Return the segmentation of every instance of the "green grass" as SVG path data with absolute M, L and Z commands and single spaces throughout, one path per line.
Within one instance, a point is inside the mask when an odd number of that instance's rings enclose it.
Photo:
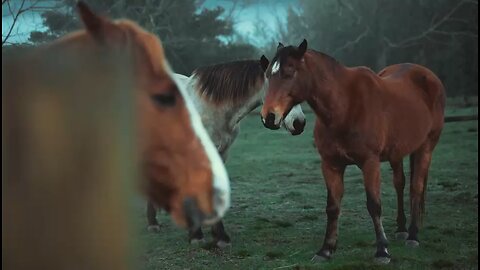
M 136 222 L 141 225 L 138 240 L 143 246 L 141 257 L 145 269 L 356 269 L 478 269 L 478 214 L 478 171 L 478 125 L 477 121 L 450 123 L 446 124 L 441 140 L 434 153 L 428 184 L 425 221 L 419 235 L 421 246 L 416 249 L 406 247 L 403 242 L 394 240 L 396 209 L 396 198 L 392 182 L 392 174 L 388 164 L 382 164 L 382 198 L 384 227 L 390 242 L 391 263 L 385 267 L 373 264 L 374 244 L 374 230 L 366 208 L 366 202 L 361 173 L 356 167 L 348 167 L 345 179 L 345 193 L 342 203 L 342 211 L 339 221 L 339 235 L 338 248 L 331 261 L 320 264 L 310 263 L 310 259 L 322 244 L 326 220 L 326 192 L 320 169 L 320 158 L 313 146 L 314 115 L 307 112 L 307 128 L 301 136 L 291 136 L 285 131 L 271 131 L 264 128 L 257 115 L 250 115 L 242 124 L 240 134 L 230 153 L 227 164 L 232 186 L 232 207 L 224 219 L 226 228 L 232 239 L 232 247 L 221 251 L 207 244 L 203 246 L 189 246 L 186 232 L 175 227 L 164 213 L 160 214 L 161 231 L 158 235 L 145 231 L 146 218 L 142 208 L 136 216 Z M 451 108 L 448 112 L 462 114 L 478 111 L 476 107 L 468 109 Z M 208 228 L 204 228 L 207 240 L 211 240 Z M 405 206 L 408 210 L 408 182 Z

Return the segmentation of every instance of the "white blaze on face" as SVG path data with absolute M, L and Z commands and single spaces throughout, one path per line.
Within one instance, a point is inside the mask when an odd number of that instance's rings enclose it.
M 303 112 L 300 104 L 296 104 L 298 105 L 293 106 L 291 110 L 287 116 L 285 117 L 284 122 L 285 128 L 289 130 L 290 131 L 294 131 L 295 129 L 293 124 L 295 120 L 298 120 L 302 122 L 305 122 L 305 116 Z
M 230 187 L 229 178 L 223 162 L 208 134 L 196 109 L 186 89 L 188 81 L 184 79 L 186 76 L 170 73 L 184 99 L 187 109 L 190 114 L 190 120 L 194 131 L 201 142 L 210 161 L 212 171 L 214 195 L 213 201 L 215 210 L 218 218 L 222 218 L 230 206 Z M 217 221 L 214 220 L 210 222 Z
M 277 73 L 277 71 L 278 73 L 280 69 L 280 65 L 278 61 L 275 61 L 273 65 L 272 64 L 272 69 L 271 71 L 272 75 Z

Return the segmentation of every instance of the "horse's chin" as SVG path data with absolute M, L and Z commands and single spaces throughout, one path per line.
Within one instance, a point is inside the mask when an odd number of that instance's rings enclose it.
M 290 132 L 292 136 L 296 136 L 301 134 L 303 133 L 303 129 L 299 130 L 289 130 L 289 132 Z

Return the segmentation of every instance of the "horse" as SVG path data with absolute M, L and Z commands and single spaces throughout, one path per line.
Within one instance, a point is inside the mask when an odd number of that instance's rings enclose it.
M 186 88 L 201 116 L 202 121 L 225 163 L 229 150 L 238 135 L 241 121 L 246 115 L 261 105 L 268 85 L 264 75 L 269 62 L 266 57 L 262 56 L 261 60 L 243 60 L 196 68 L 190 77 L 179 74 L 174 74 L 177 78 Z M 298 135 L 302 133 L 306 122 L 300 103 L 294 107 L 281 124 L 293 135 Z M 224 228 L 223 223 L 220 221 L 212 226 L 212 235 L 217 246 L 223 248 L 231 242 L 229 237 Z M 155 205 L 148 203 L 147 208 L 148 230 L 153 231 L 158 231 L 159 227 L 156 217 Z M 204 237 L 201 228 L 189 231 L 189 243 L 203 242 Z
M 263 120 L 268 128 L 274 129 L 279 128 L 277 124 L 295 104 L 306 101 L 317 116 L 314 132 L 315 145 L 322 160 L 321 167 L 328 194 L 326 213 L 328 218 L 323 246 L 311 260 L 320 261 L 331 258 L 337 244 L 337 224 L 340 211 L 340 205 L 344 190 L 343 178 L 346 165 L 356 165 L 362 170 L 366 194 L 367 208 L 374 225 L 376 237 L 376 246 L 375 261 L 382 263 L 389 263 L 391 257 L 387 249 L 388 242 L 381 222 L 380 177 L 380 163 L 388 160 L 393 170 L 393 181 L 397 196 L 397 225 L 396 236 L 401 239 L 406 239 L 406 245 L 419 246 L 418 234 L 425 206 L 425 194 L 429 167 L 432 157 L 432 153 L 439 139 L 444 125 L 445 95 L 444 86 L 438 77 L 426 67 L 409 63 L 392 65 L 385 68 L 377 74 L 365 67 L 346 67 L 328 55 L 307 48 L 307 41 L 303 40 L 299 46 L 285 46 L 279 42 L 275 56 L 267 72 L 269 86 L 261 113 Z M 403 157 L 410 155 L 410 188 L 411 222 L 407 231 L 403 202 L 405 179 L 403 168 Z
M 136 131 L 136 142 L 139 158 L 139 172 L 141 179 L 140 187 L 146 196 L 171 214 L 172 218 L 179 226 L 196 228 L 203 224 L 212 224 L 222 217 L 230 206 L 230 190 L 228 174 L 220 157 L 206 131 L 197 112 L 184 87 L 180 87 L 176 80 L 165 56 L 161 41 L 154 35 L 143 29 L 135 23 L 125 19 L 113 21 L 93 13 L 86 4 L 80 1 L 77 5 L 80 17 L 86 28 L 69 34 L 37 50 L 37 54 L 67 52 L 78 55 L 88 55 L 115 52 L 118 57 L 125 57 L 131 66 L 132 88 L 135 103 Z

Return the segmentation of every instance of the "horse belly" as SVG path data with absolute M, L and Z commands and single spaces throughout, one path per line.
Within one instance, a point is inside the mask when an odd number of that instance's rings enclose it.
M 402 125 L 401 122 L 395 125 L 395 128 L 389 132 L 389 136 L 381 155 L 381 160 L 397 160 L 402 158 L 414 152 L 426 141 L 431 130 L 432 124 L 432 120 L 428 118 L 423 118 L 417 116 L 418 121 L 413 120 L 407 125 Z

